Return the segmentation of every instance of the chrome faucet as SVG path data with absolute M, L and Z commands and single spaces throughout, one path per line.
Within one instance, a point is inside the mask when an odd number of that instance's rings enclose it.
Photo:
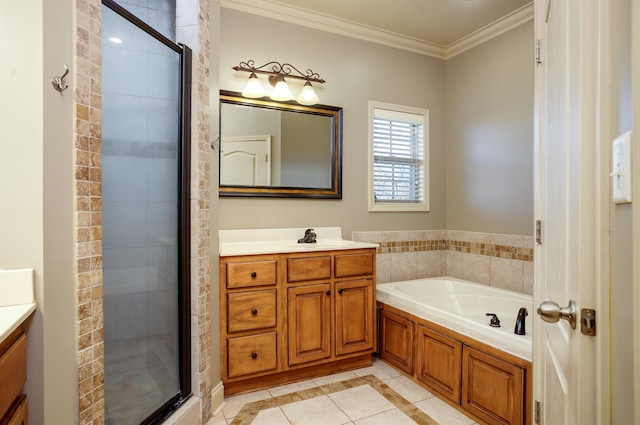
M 303 238 L 297 240 L 298 243 L 317 243 L 316 238 L 317 236 L 315 232 L 314 234 L 314 229 L 308 228 L 310 229 L 306 229 L 305 233 Z
M 525 327 L 525 319 L 528 314 L 527 309 L 523 307 L 518 311 L 517 320 L 516 318 L 514 333 L 518 335 L 524 335 L 526 334 Z

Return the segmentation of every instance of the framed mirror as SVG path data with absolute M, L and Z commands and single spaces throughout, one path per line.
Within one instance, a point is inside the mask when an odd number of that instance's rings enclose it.
M 303 106 L 293 102 L 276 102 L 267 98 L 249 99 L 236 92 L 220 91 L 220 196 L 249 197 L 284 197 L 341 199 L 342 159 L 342 108 L 323 105 Z

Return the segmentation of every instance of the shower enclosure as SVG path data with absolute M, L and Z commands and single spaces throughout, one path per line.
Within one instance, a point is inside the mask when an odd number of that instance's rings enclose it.
M 189 207 L 189 121 L 191 52 L 187 47 L 178 45 L 127 10 L 110 0 L 103 0 L 102 12 L 102 233 L 104 322 L 105 398 L 106 423 L 112 425 L 150 424 L 157 422 L 182 403 L 190 394 Z M 138 1 L 132 12 L 143 12 L 149 16 L 159 11 L 141 8 Z

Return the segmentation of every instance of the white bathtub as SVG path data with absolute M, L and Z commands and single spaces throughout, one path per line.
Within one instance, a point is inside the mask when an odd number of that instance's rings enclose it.
M 405 311 L 423 319 L 431 321 L 530 361 L 532 354 L 532 340 L 531 335 L 533 316 L 532 297 L 527 295 L 452 278 L 431 278 L 382 284 L 377 285 L 377 300 L 391 306 Z M 526 335 L 516 335 L 514 332 L 516 316 L 521 307 L 525 307 L 530 315 L 525 320 Z M 485 313 L 495 313 L 501 321 L 501 328 L 489 327 L 490 318 Z

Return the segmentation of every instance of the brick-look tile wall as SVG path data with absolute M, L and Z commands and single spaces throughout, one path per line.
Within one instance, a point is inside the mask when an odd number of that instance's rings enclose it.
M 209 28 L 209 0 L 200 0 L 199 5 L 197 46 L 191 46 L 194 50 L 193 63 L 192 120 L 192 180 L 192 215 L 192 265 L 197 265 L 191 269 L 196 271 L 192 276 L 192 288 L 197 288 L 196 303 L 196 311 L 192 311 L 192 319 L 197 321 L 198 340 L 197 355 L 191 357 L 198 360 L 197 365 L 192 365 L 192 370 L 197 370 L 199 394 L 202 399 L 202 423 L 206 423 L 212 416 L 212 370 L 211 311 L 210 240 L 210 201 L 209 197 L 210 171 L 209 162 L 210 158 L 209 111 L 209 66 L 210 61 Z
M 74 83 L 74 99 L 75 233 L 77 320 L 77 352 L 80 424 L 103 425 L 105 421 L 104 400 L 104 356 L 102 242 L 101 133 L 101 0 L 76 0 L 76 34 L 75 59 L 71 77 Z M 191 200 L 192 216 L 191 236 L 192 240 L 192 293 L 193 317 L 197 322 L 197 351 L 192 357 L 198 381 L 197 386 L 202 402 L 202 422 L 206 423 L 212 416 L 211 395 L 211 309 L 209 241 L 209 95 L 208 91 L 209 37 L 209 0 L 199 0 L 198 46 L 189 46 L 194 49 L 193 66 L 192 121 L 192 188 Z
M 74 90 L 74 139 L 75 244 L 76 272 L 75 276 L 77 311 L 77 354 L 79 397 L 79 424 L 104 424 L 104 345 L 102 279 L 102 216 L 101 161 L 101 21 L 99 0 L 76 0 L 75 61 L 72 67 Z

